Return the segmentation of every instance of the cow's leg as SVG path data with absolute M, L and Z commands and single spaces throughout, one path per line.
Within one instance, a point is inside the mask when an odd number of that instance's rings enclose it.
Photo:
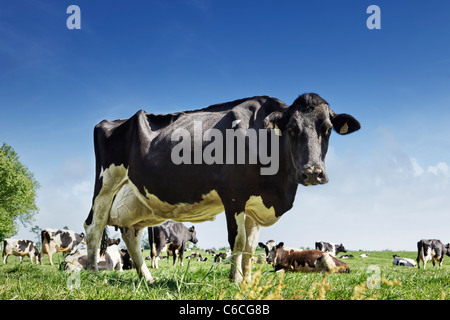
M 233 214 L 227 215 L 228 235 L 230 246 L 232 251 L 230 273 L 229 277 L 231 281 L 241 282 L 243 278 L 242 267 L 242 253 L 245 247 L 246 241 L 245 218 L 245 214 L 246 213 L 242 212 L 238 214 Z
M 121 228 L 122 237 L 127 247 L 127 249 L 133 261 L 139 276 L 144 276 L 145 280 L 149 282 L 153 282 L 153 279 L 143 259 L 141 252 L 141 240 L 143 233 L 144 229 L 136 230 L 133 228 Z
M 246 241 L 243 253 L 242 260 L 242 266 L 243 276 L 245 281 L 250 282 L 251 280 L 251 268 L 250 261 L 255 251 L 258 242 L 260 230 L 261 227 L 248 215 L 246 215 L 245 220 L 245 227 Z
M 98 251 L 104 230 L 105 230 L 107 223 L 108 215 L 99 213 L 108 213 L 112 202 L 108 199 L 107 201 L 102 201 L 102 197 L 97 197 L 91 210 L 89 215 L 84 224 L 86 234 L 87 254 L 88 252 L 87 264 L 86 269 L 93 271 L 98 271 L 98 266 L 97 261 Z
M 7 259 L 9 255 L 10 254 L 5 254 L 4 252 L 3 259 L 3 264 L 7 264 Z M 4 249 L 5 251 L 5 248 Z
M 48 252 L 48 256 L 50 264 L 51 265 L 53 265 L 52 258 L 52 253 L 50 252 Z
M 183 261 L 184 249 L 186 245 L 187 244 L 182 244 L 179 250 L 179 254 L 180 264 L 182 266 L 184 266 Z

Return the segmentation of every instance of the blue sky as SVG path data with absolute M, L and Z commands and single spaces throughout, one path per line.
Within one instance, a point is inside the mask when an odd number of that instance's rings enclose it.
M 312 247 L 317 240 L 342 243 L 350 249 L 377 250 L 415 250 L 417 241 L 423 238 L 437 238 L 450 243 L 450 128 L 450 1 L 368 1 L 352 0 L 330 1 L 212 1 L 204 0 L 180 1 L 35 1 L 0 1 L 0 141 L 12 145 L 42 185 L 38 193 L 39 212 L 34 223 L 42 227 L 68 227 L 81 233 L 91 203 L 94 179 L 93 127 L 103 119 L 128 118 L 140 109 L 155 113 L 167 113 L 204 107 L 213 104 L 256 95 L 267 95 L 279 98 L 288 104 L 303 92 L 316 92 L 329 102 L 334 111 L 352 114 L 362 123 L 362 130 L 349 136 L 332 135 L 327 162 L 329 184 L 310 188 L 300 186 L 294 207 L 275 226 L 262 229 L 260 241 L 272 239 L 294 246 Z M 215 221 L 196 224 L 200 247 L 227 246 L 225 218 L 222 213 Z M 367 6 L 377 4 L 381 10 L 381 30 L 369 30 L 366 26 Z M 81 8 L 81 30 L 68 30 L 66 9 L 73 3 Z M 30 237 L 27 226 L 17 236 Z

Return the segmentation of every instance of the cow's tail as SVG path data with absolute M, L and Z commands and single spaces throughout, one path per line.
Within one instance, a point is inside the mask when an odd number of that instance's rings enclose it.
M 101 256 L 105 255 L 107 248 L 107 240 L 109 239 L 107 231 L 107 230 L 106 226 L 103 232 L 100 247 L 100 256 Z
M 156 257 L 156 244 L 154 232 L 154 227 L 150 227 L 149 230 L 151 234 L 150 233 L 149 237 L 151 240 L 150 247 L 150 251 L 151 249 L 150 255 L 152 259 Z

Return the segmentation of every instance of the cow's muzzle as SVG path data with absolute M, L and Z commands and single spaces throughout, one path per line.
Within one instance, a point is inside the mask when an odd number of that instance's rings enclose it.
M 324 169 L 318 166 L 310 166 L 305 168 L 299 173 L 298 179 L 298 183 L 300 183 L 306 186 L 322 184 L 328 183 L 328 179 Z

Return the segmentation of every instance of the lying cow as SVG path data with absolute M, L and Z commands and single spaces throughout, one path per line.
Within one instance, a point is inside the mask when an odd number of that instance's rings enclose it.
M 416 266 L 416 262 L 412 259 L 408 258 L 402 258 L 396 255 L 393 255 L 394 261 L 393 260 L 393 265 L 403 266 L 410 267 L 414 267 Z
M 328 252 L 335 257 L 337 256 L 339 252 L 341 252 L 346 253 L 347 251 L 343 245 L 344 244 L 337 245 L 333 243 L 324 242 L 320 241 L 315 243 L 315 249 L 318 250 L 326 252 Z
M 33 241 L 29 240 L 16 239 L 12 239 L 8 238 L 9 239 L 4 239 L 3 246 L 3 263 L 5 264 L 7 263 L 7 259 L 9 255 L 20 256 L 20 262 L 22 263 L 24 255 L 30 257 L 32 265 L 35 258 L 35 262 L 38 263 L 40 262 L 40 255 L 36 245 Z
M 180 223 L 169 220 L 158 226 L 149 227 L 148 230 L 149 241 L 152 259 L 152 268 L 158 268 L 157 262 L 160 254 L 164 247 L 168 244 L 168 251 L 171 251 L 173 255 L 173 264 L 175 264 L 177 257 L 176 253 L 178 250 L 178 256 L 180 260 L 180 264 L 183 265 L 183 254 L 186 249 L 187 242 L 189 241 L 195 244 L 198 242 L 194 225 L 189 229 L 181 223 Z
M 279 244 L 272 248 L 267 259 L 267 262 L 272 264 L 274 266 L 280 262 L 284 259 L 289 255 L 295 252 L 303 251 L 304 250 L 298 248 L 292 247 L 284 247 L 284 242 L 280 242 Z
M 63 252 L 65 255 L 74 253 L 77 249 L 77 247 L 84 239 L 84 233 L 78 234 L 73 231 L 69 230 L 63 230 L 51 228 L 47 228 L 41 231 L 42 250 L 41 253 L 41 264 L 43 264 L 43 258 L 44 254 L 48 254 L 49 260 L 51 265 L 53 266 L 52 255 L 58 252 Z
M 272 249 L 277 245 L 275 241 L 273 240 L 268 240 L 265 245 L 263 242 L 259 242 L 258 245 L 261 248 L 265 250 L 266 258 L 267 263 L 271 263 L 269 261 L 269 254 Z
M 420 270 L 420 260 L 424 261 L 423 262 L 423 267 L 425 270 L 427 261 L 432 261 L 434 268 L 435 264 L 435 261 L 439 261 L 439 266 L 441 269 L 443 260 L 445 254 L 450 256 L 450 244 L 444 245 L 440 240 L 432 239 L 428 240 L 422 239 L 417 244 L 418 248 L 417 265 Z
M 275 271 L 279 271 L 283 270 L 286 271 L 309 272 L 329 272 L 350 273 L 350 268 L 347 264 L 331 255 L 331 253 L 315 250 L 305 250 L 303 251 L 295 251 L 288 255 L 281 261 L 275 265 Z
M 99 270 L 116 270 L 123 271 L 121 253 L 118 248 L 117 244 L 112 244 L 107 247 L 104 255 L 100 255 L 100 249 L 97 254 L 98 267 Z M 62 265 L 64 265 L 64 270 L 69 271 L 79 271 L 87 268 L 87 249 L 82 249 L 77 251 L 66 256 L 63 261 Z

